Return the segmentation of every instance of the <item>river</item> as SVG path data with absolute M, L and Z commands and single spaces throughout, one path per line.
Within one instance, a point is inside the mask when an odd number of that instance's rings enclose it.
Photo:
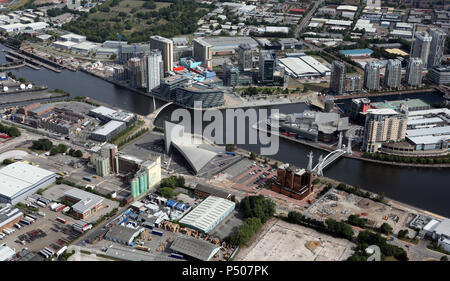
M 341 158 L 324 171 L 324 176 L 353 185 L 358 185 L 363 189 L 378 193 L 384 192 L 387 197 L 445 216 L 450 218 L 450 205 L 448 201 L 450 197 L 450 174 L 449 169 L 399 167 L 371 163 L 353 159 Z M 65 70 L 60 73 L 56 73 L 46 69 L 42 69 L 38 71 L 26 67 L 12 71 L 16 75 L 39 84 L 46 85 L 51 89 L 59 88 L 68 92 L 73 96 L 87 96 L 99 101 L 139 114 L 145 115 L 153 111 L 153 103 L 151 98 L 127 90 L 82 72 L 73 72 Z M 271 157 L 283 162 L 287 162 L 299 167 L 306 167 L 307 163 L 306 155 L 312 150 L 316 162 L 320 154 L 326 153 L 281 138 L 279 152 Z M 270 107 L 279 109 L 281 113 L 288 113 L 301 112 L 309 107 L 304 104 L 285 104 Z M 163 120 L 169 117 L 171 111 L 175 109 L 175 106 L 168 106 L 158 118 L 157 123 L 161 124 Z M 253 145 L 241 145 L 239 146 L 259 154 L 259 144 Z M 0 56 L 0 63 L 5 63 L 3 52 Z M 163 104 L 157 101 L 157 107 Z M 0 49 L 5 48 L 1 44 Z

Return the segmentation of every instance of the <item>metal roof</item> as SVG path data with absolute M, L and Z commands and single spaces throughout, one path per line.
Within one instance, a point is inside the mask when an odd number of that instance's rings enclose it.
M 125 122 L 113 120 L 112 120 L 110 121 L 101 127 L 95 130 L 95 131 L 91 133 L 94 134 L 106 136 L 121 126 L 125 124 Z
M 39 183 L 49 179 L 56 176 L 54 172 L 22 162 L 15 162 L 1 169 L 0 170 L 0 194 L 4 195 L 8 197 L 12 197 L 16 194 L 31 186 Z
M 202 192 L 208 193 L 211 195 L 217 196 L 218 197 L 225 198 L 225 199 L 229 197 L 230 193 L 216 188 L 212 186 L 199 183 L 199 184 L 196 185 L 195 190 L 198 190 Z
M 1 227 L 7 224 L 15 219 L 19 217 L 24 214 L 18 209 L 10 206 L 7 206 L 7 207 L 0 209 L 0 227 Z
M 98 205 L 99 204 L 104 200 L 103 197 L 97 195 L 77 188 L 73 188 L 63 194 L 67 196 L 80 200 L 80 201 L 73 205 L 72 207 L 74 211 L 81 214 L 85 212 L 93 207 Z
M 202 261 L 206 261 L 210 260 L 212 256 L 220 250 L 220 246 L 211 243 L 207 241 L 188 236 L 180 236 L 175 238 L 175 239 L 170 247 L 171 250 L 184 254 Z
M 206 232 L 222 217 L 228 212 L 235 207 L 235 203 L 229 200 L 214 196 L 209 196 L 203 201 L 195 208 L 181 219 L 180 222 L 189 225 Z
M 15 254 L 15 251 L 9 247 L 7 246 L 0 246 L 0 261 L 5 261 L 9 260 L 13 258 Z
M 136 229 L 119 225 L 115 225 L 106 233 L 105 238 L 115 241 L 124 241 L 128 243 L 132 241 L 140 232 L 144 231 L 144 228 L 142 228 Z
M 450 126 L 440 126 L 442 127 L 425 128 L 419 129 L 415 129 L 407 130 L 406 133 L 408 137 L 428 136 L 433 136 L 431 135 L 437 136 L 441 135 L 441 136 L 450 134 Z
M 434 232 L 438 235 L 443 235 L 449 237 L 450 237 L 450 219 L 446 219 L 443 221 L 438 225 L 436 227 L 434 230 Z

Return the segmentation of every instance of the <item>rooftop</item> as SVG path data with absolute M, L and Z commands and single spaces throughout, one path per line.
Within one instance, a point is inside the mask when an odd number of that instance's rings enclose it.
M 213 255 L 219 251 L 220 247 L 204 240 L 203 240 L 188 236 L 180 236 L 175 238 L 175 239 L 170 247 L 170 249 L 176 252 L 187 255 L 202 261 L 206 261 L 210 260 Z
M 77 188 L 73 188 L 63 194 L 66 196 L 68 196 L 79 200 L 81 200 L 72 206 L 73 210 L 77 212 L 82 214 L 93 207 L 98 205 L 99 204 L 104 200 L 103 197 L 97 195 Z
M 225 198 L 225 199 L 229 197 L 230 193 L 216 188 L 212 186 L 208 185 L 200 184 L 200 183 L 196 185 L 195 190 L 198 190 L 218 197 Z
M 114 120 L 112 120 L 110 121 L 101 127 L 95 130 L 92 134 L 101 135 L 105 136 L 109 134 L 121 126 L 125 124 L 125 122 L 118 121 Z

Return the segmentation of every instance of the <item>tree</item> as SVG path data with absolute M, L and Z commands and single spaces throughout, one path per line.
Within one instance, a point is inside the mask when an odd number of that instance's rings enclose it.
M 441 257 L 440 260 L 441 261 L 448 261 L 448 257 L 445 255 Z
M 46 151 L 46 150 L 50 150 L 53 146 L 53 143 L 48 139 L 41 138 L 41 139 L 33 141 L 32 149 Z
M 384 234 L 388 234 L 392 233 L 393 230 L 391 226 L 388 223 L 384 223 L 380 226 L 379 231 Z
M 364 227 L 366 222 L 364 219 L 360 218 L 361 217 L 357 214 L 353 214 L 349 216 L 347 222 L 352 225 L 360 227 Z
M 231 152 L 235 151 L 237 147 L 236 144 L 226 144 L 225 149 L 227 152 Z
M 401 239 L 407 237 L 408 233 L 408 230 L 406 229 L 402 230 L 400 230 L 397 235 L 398 238 Z
M 77 150 L 75 151 L 73 156 L 79 158 L 83 156 L 83 154 L 81 150 Z
M 250 158 L 251 160 L 255 160 L 257 156 L 255 153 L 251 152 L 250 153 Z
M 2 165 L 8 165 L 14 163 L 14 161 L 10 159 L 4 159 L 2 163 L 4 164 Z
M 300 212 L 292 211 L 288 213 L 288 217 L 287 220 L 292 223 L 299 224 L 301 224 L 303 217 L 303 216 Z
M 240 208 L 243 210 L 245 218 L 254 217 L 260 218 L 262 223 L 264 223 L 271 217 L 272 217 L 275 212 L 275 204 L 272 200 L 261 195 L 256 196 L 249 196 L 244 198 L 240 203 Z
M 173 188 L 167 187 L 163 187 L 159 189 L 159 192 L 162 197 L 169 198 L 174 198 L 177 194 L 174 190 Z

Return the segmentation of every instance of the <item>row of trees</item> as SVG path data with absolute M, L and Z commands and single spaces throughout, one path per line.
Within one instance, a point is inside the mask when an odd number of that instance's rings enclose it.
M 348 258 L 348 261 L 366 261 L 369 255 L 365 251 L 369 245 L 377 245 L 381 249 L 382 259 L 387 256 L 391 256 L 395 258 L 400 261 L 407 261 L 408 259 L 406 251 L 403 248 L 389 244 L 387 242 L 386 238 L 384 238 L 378 233 L 374 233 L 370 231 L 361 231 L 357 238 L 357 246 L 353 255 Z
M 184 177 L 180 176 L 170 176 L 172 177 L 162 179 L 160 185 L 158 192 L 160 195 L 166 198 L 175 198 L 177 195 L 177 191 L 176 193 L 174 189 L 177 187 L 181 187 L 184 188 L 185 186 L 185 181 Z
M 446 164 L 450 163 L 450 155 L 449 155 L 442 157 L 426 158 L 428 157 L 412 157 L 392 155 L 380 153 L 367 153 L 367 152 L 363 154 L 363 157 L 371 159 L 383 161 L 403 163 L 418 164 Z
M 60 153 L 64 153 L 67 151 L 68 147 L 64 144 L 59 144 L 55 146 L 54 145 L 50 140 L 45 138 L 40 138 L 42 139 L 34 140 L 32 145 L 32 149 L 43 151 L 49 151 L 50 149 L 50 155 L 55 155 Z M 83 156 L 83 154 L 81 150 L 76 150 L 71 148 L 68 153 L 70 156 L 79 158 Z

